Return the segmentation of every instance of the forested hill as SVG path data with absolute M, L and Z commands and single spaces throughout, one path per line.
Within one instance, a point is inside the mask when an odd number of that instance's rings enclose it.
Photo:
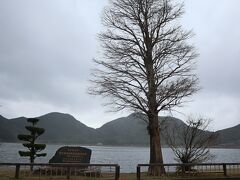
M 144 116 L 140 114 L 134 114 L 114 120 L 103 125 L 102 127 L 95 129 L 89 127 L 77 120 L 72 116 L 68 114 L 58 113 L 50 113 L 39 117 L 40 120 L 37 126 L 45 128 L 46 132 L 41 136 L 39 140 L 46 143 L 84 144 L 93 145 L 99 144 L 108 145 L 131 145 L 135 146 L 148 145 L 149 141 L 149 138 L 147 130 L 147 124 L 144 120 Z M 24 127 L 27 123 L 25 117 L 23 117 L 12 119 L 7 119 L 0 115 L 0 142 L 18 142 L 17 135 L 27 133 Z M 216 145 L 223 147 L 227 145 L 233 147 L 240 147 L 240 125 L 234 127 L 223 130 L 216 132 L 220 135 Z M 160 123 L 163 123 L 162 127 L 167 125 L 170 127 L 176 127 L 176 125 L 185 125 L 182 121 L 176 118 L 172 117 L 159 117 Z M 162 144 L 165 145 L 164 138 Z
M 218 134 L 218 139 L 217 144 L 221 144 L 225 146 L 226 147 L 235 147 L 240 148 L 240 123 L 239 125 L 229 128 L 218 131 L 217 130 Z
M 76 143 L 78 142 L 84 144 L 95 143 L 94 139 L 95 129 L 88 127 L 82 123 L 78 121 L 72 116 L 68 114 L 58 113 L 50 113 L 39 117 L 40 120 L 37 126 L 45 128 L 45 133 L 39 137 L 40 140 L 47 143 Z M 0 116 L 0 132 L 4 131 L 5 133 L 0 134 L 0 141 L 14 142 L 18 141 L 17 139 L 17 135 L 23 133 L 28 133 L 25 129 L 27 122 L 25 117 L 22 117 L 8 120 Z M 4 124 L 1 124 L 3 120 Z M 9 134 L 11 138 L 8 138 Z

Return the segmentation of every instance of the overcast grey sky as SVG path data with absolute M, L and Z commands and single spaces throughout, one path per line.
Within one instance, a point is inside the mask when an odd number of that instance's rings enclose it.
M 130 112 L 106 113 L 107 108 L 102 106 L 103 100 L 99 97 L 93 97 L 87 94 L 88 81 L 90 70 L 93 66 L 92 59 L 99 56 L 100 50 L 96 35 L 101 31 L 101 12 L 108 0 L 20 0 L 0 0 L 0 114 L 9 118 L 21 116 L 32 117 L 42 115 L 54 111 L 72 114 L 80 121 L 91 127 L 98 127 L 109 121 L 122 116 L 126 116 Z M 200 55 L 198 59 L 198 72 L 202 90 L 192 98 L 193 102 L 188 103 L 184 108 L 178 109 L 181 113 L 174 113 L 175 116 L 182 118 L 189 114 L 201 114 L 213 119 L 213 125 L 212 129 L 216 130 L 240 124 L 240 22 L 239 0 L 185 0 L 185 8 L 186 12 L 182 20 L 183 26 L 187 29 L 192 29 L 196 35 L 193 40 Z

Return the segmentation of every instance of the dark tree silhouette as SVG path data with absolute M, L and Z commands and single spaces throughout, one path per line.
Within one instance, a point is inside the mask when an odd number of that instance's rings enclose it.
M 207 130 L 209 126 L 210 120 L 200 117 L 197 118 L 189 117 L 187 121 L 187 125 L 183 124 L 179 125 L 177 125 L 171 129 L 167 127 L 166 134 L 166 141 L 167 143 L 174 153 L 175 157 L 176 160 L 181 163 L 200 163 L 204 162 L 213 158 L 214 156 L 210 153 L 209 148 L 214 145 L 214 143 L 217 137 L 217 134 L 213 132 L 210 132 Z M 189 171 L 191 170 L 191 166 L 185 166 L 185 170 Z
M 104 9 L 103 24 L 106 28 L 105 32 L 100 33 L 99 36 L 103 50 L 103 60 L 94 60 L 99 67 L 92 71 L 92 86 L 90 89 L 90 93 L 108 98 L 108 105 L 112 105 L 112 110 L 119 111 L 117 110 L 128 109 L 146 114 L 148 118 L 148 130 L 150 137 L 150 163 L 163 163 L 160 139 L 160 130 L 158 120 L 158 112 L 163 111 L 170 110 L 174 107 L 182 104 L 184 98 L 190 96 L 198 90 L 198 79 L 194 72 L 194 67 L 196 54 L 194 48 L 189 42 L 189 38 L 192 36 L 190 31 L 184 31 L 178 21 L 183 13 L 183 5 L 175 3 L 171 0 L 112 0 L 109 7 Z M 164 168 L 152 167 L 148 169 L 150 174 L 160 175 L 164 172 Z
M 36 139 L 46 131 L 42 128 L 36 127 L 36 125 L 39 120 L 40 119 L 34 118 L 28 118 L 27 121 L 28 122 L 32 124 L 31 126 L 25 126 L 25 128 L 31 133 L 28 135 L 22 134 L 18 135 L 18 139 L 22 141 L 26 141 L 28 143 L 22 143 L 24 144 L 22 145 L 28 149 L 28 151 L 19 151 L 19 155 L 25 157 L 29 157 L 30 159 L 30 163 L 34 163 L 35 158 L 37 157 L 41 157 L 46 156 L 46 153 L 38 153 L 46 148 L 46 145 L 44 144 L 36 144 Z M 31 171 L 33 170 L 33 166 L 30 166 Z

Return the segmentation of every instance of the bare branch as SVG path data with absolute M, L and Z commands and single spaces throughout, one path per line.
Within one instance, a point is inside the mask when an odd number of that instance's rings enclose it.
M 180 25 L 177 25 L 177 19 L 181 17 L 183 13 L 183 4 L 174 4 L 169 0 L 112 0 L 110 6 L 104 10 L 103 24 L 107 29 L 99 35 L 104 54 L 104 60 L 100 61 L 94 61 L 102 68 L 93 72 L 92 80 L 93 88 L 90 88 L 91 93 L 98 94 L 108 97 L 108 105 L 112 105 L 117 109 L 121 110 L 127 108 L 137 108 L 145 113 L 151 112 L 153 107 L 157 113 L 164 110 L 170 110 L 176 106 L 180 106 L 188 96 L 189 97 L 199 89 L 197 86 L 198 80 L 194 72 L 196 54 L 193 46 L 188 43 L 188 39 L 192 36 L 192 32 L 184 31 Z
M 172 129 L 168 128 L 165 132 L 165 136 L 167 143 L 174 153 L 176 157 L 176 160 L 182 163 L 199 163 L 212 159 L 213 157 L 210 153 L 209 148 L 214 145 L 214 142 L 217 136 L 214 132 L 209 132 L 207 128 L 208 128 L 210 121 L 211 120 L 200 117 L 197 118 L 189 117 L 188 116 L 187 125 L 183 124 L 177 127 L 173 127 Z M 189 170 L 191 169 L 187 169 L 185 170 Z M 186 167 L 189 168 L 191 167 Z

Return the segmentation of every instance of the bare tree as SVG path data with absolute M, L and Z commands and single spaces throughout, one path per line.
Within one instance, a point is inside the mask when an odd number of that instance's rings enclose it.
M 95 60 L 95 63 L 100 66 L 93 71 L 91 80 L 93 84 L 90 93 L 104 96 L 109 100 L 107 105 L 112 105 L 112 110 L 119 110 L 128 109 L 146 114 L 148 118 L 148 128 L 150 136 L 150 163 L 163 163 L 160 139 L 160 133 L 158 119 L 158 113 L 161 111 L 169 110 L 182 104 L 184 98 L 190 96 L 198 90 L 198 80 L 194 72 L 195 61 L 196 53 L 193 46 L 188 41 L 192 34 L 190 31 L 184 31 L 178 23 L 178 19 L 183 15 L 183 4 L 179 4 L 175 3 L 171 0 L 111 0 L 109 6 L 105 8 L 103 18 L 103 24 L 107 29 L 98 35 L 103 49 L 103 56 L 102 60 Z M 162 174 L 165 170 L 162 168 L 153 167 L 149 169 L 150 174 Z
M 172 150 L 173 151 L 177 161 L 183 163 L 201 163 L 210 160 L 214 157 L 210 152 L 209 148 L 214 145 L 214 141 L 215 141 L 217 136 L 216 133 L 208 131 L 210 121 L 211 120 L 200 117 L 196 118 L 191 117 L 188 117 L 187 124 L 182 124 L 172 128 L 168 127 L 166 131 L 166 141 L 169 146 Z M 185 166 L 185 170 L 189 171 L 190 169 L 191 171 L 191 166 Z

